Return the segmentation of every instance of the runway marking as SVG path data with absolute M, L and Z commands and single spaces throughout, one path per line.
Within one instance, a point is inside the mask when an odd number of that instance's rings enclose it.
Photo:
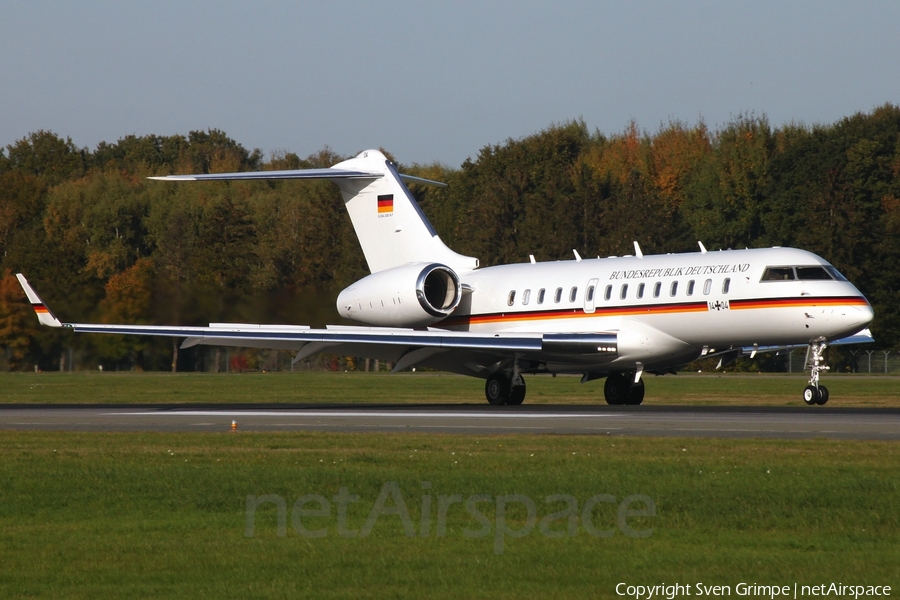
M 341 411 L 302 411 L 282 412 L 260 411 L 154 411 L 150 412 L 125 412 L 103 413 L 103 416 L 120 416 L 124 415 L 145 416 L 177 416 L 266 417 L 375 417 L 396 418 L 400 417 L 411 418 L 510 418 L 514 419 L 529 418 L 608 418 L 625 416 L 620 414 L 583 414 L 561 413 L 481 413 L 459 412 L 380 412 L 358 411 L 351 412 Z
M 310 427 L 333 428 L 334 424 L 310 423 L 266 423 L 264 424 L 254 423 L 249 426 L 284 427 Z M 483 429 L 489 426 L 485 425 L 417 425 L 416 429 Z M 545 430 L 553 428 L 544 426 L 524 426 L 504 425 L 496 427 L 503 429 Z M 404 429 L 409 427 L 408 425 L 396 424 L 387 426 L 391 427 Z M 355 425 L 355 426 L 365 428 L 374 428 L 379 426 L 368 424 Z

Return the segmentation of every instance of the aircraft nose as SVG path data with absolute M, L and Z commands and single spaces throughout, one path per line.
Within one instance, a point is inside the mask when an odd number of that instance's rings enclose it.
M 868 326 L 872 321 L 874 317 L 874 311 L 868 301 L 866 301 L 865 305 L 858 307 L 858 315 L 860 326 L 860 328 L 864 328 Z
M 849 308 L 844 313 L 844 319 L 847 324 L 847 327 L 856 330 L 867 328 L 874 318 L 874 312 L 871 306 L 865 298 L 860 295 L 860 299 L 864 301 Z

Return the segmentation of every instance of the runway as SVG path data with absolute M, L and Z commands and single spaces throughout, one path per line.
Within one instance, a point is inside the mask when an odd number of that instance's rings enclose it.
M 230 432 L 234 420 L 238 431 L 270 431 L 396 432 L 475 434 L 575 434 L 586 435 L 801 439 L 808 438 L 900 440 L 900 409 L 883 408 L 797 407 L 676 407 L 642 406 L 633 407 L 542 405 L 537 406 L 493 407 L 486 405 L 369 405 L 256 404 L 252 405 L 182 404 L 178 405 L 0 405 L 0 429 L 17 430 L 204 432 Z

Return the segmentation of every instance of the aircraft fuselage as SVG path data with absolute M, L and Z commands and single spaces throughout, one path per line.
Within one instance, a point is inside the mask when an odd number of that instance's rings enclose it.
M 812 253 L 791 247 L 635 257 L 631 256 L 494 266 L 459 275 L 463 285 L 472 288 L 453 315 L 436 326 L 456 330 L 488 332 L 611 332 L 648 338 L 646 346 L 669 346 L 678 359 L 664 359 L 662 363 L 682 364 L 713 348 L 749 346 L 801 345 L 818 340 L 830 341 L 856 333 L 870 322 L 874 313 L 864 296 L 826 261 Z M 620 350 L 618 363 L 629 360 Z

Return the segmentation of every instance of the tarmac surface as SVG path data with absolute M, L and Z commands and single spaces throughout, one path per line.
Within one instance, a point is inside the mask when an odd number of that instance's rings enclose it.
M 399 432 L 473 434 L 558 434 L 792 439 L 813 438 L 883 440 L 900 440 L 900 409 L 890 408 L 792 407 L 729 407 L 641 406 L 631 407 L 551 405 L 493 407 L 488 405 L 420 405 L 224 404 L 179 404 L 170 405 L 0 405 L 0 430 L 89 431 L 230 432 L 234 421 L 239 431 Z

